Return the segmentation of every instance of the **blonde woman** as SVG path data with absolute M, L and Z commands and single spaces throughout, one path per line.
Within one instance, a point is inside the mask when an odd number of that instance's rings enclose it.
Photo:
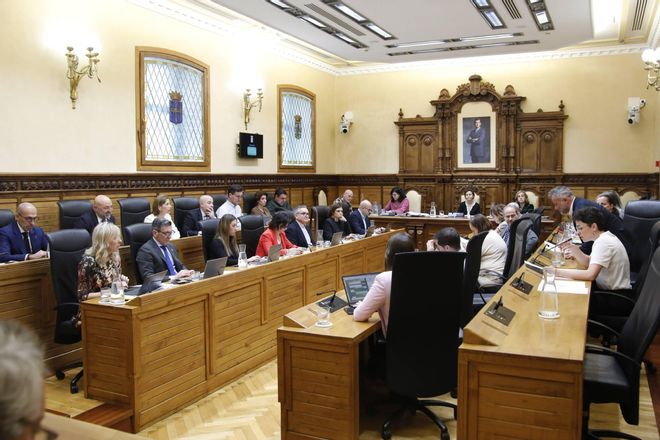
M 155 199 L 152 205 L 152 213 L 144 218 L 144 223 L 152 224 L 155 218 L 166 219 L 172 223 L 172 234 L 171 239 L 176 239 L 180 238 L 180 233 L 176 227 L 171 217 L 172 204 L 171 201 L 167 195 L 158 195 Z

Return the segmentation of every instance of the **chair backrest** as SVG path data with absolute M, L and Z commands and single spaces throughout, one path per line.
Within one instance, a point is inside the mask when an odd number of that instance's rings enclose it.
M 211 196 L 213 200 L 214 210 L 215 211 L 227 201 L 228 197 L 225 193 L 220 195 L 213 195 Z
M 538 207 L 539 199 L 538 195 L 535 193 L 531 191 L 526 190 L 525 193 L 527 196 L 529 203 L 536 207 Z
M 626 191 L 626 192 L 620 195 L 621 205 L 624 210 L 628 202 L 635 200 L 639 200 L 641 198 L 640 194 L 634 191 Z
M 5 226 L 9 224 L 14 220 L 15 216 L 12 210 L 10 209 L 0 209 L 0 228 Z
M 473 236 L 469 241 L 466 248 L 467 256 L 465 262 L 461 301 L 460 316 L 459 322 L 461 327 L 465 327 L 473 317 L 473 298 L 476 291 L 477 291 L 478 279 L 481 263 L 481 252 L 484 241 L 489 231 L 484 231 Z
M 152 225 L 147 223 L 136 223 L 122 228 L 126 243 L 130 246 L 131 254 L 133 259 L 137 281 L 138 284 L 141 284 L 143 280 L 136 263 L 136 257 L 138 252 L 142 245 L 152 238 Z
M 200 208 L 199 202 L 199 198 L 187 197 L 179 197 L 177 198 L 173 198 L 172 202 L 174 206 L 174 217 L 173 217 L 175 224 L 180 231 L 183 231 L 184 221 L 186 216 L 188 212 L 193 211 Z
M 642 265 L 648 258 L 650 251 L 650 244 L 648 239 L 652 227 L 660 218 L 660 201 L 656 200 L 635 200 L 629 202 L 626 206 L 623 221 L 623 225 L 624 233 L 630 245 L 629 249 L 630 268 L 632 272 L 638 272 Z
M 324 190 L 320 190 L 317 197 L 317 206 L 327 206 L 327 195 Z
M 243 199 L 243 212 L 246 214 L 250 214 L 252 209 L 257 205 L 258 201 L 256 197 L 256 193 L 252 193 L 244 192 Z
M 641 288 L 643 287 L 645 280 L 655 252 L 660 244 L 660 221 L 658 221 L 652 226 L 649 238 L 650 251 L 647 260 L 642 265 L 633 284 L 633 298 L 636 300 L 639 296 L 641 292 Z
M 522 217 L 513 222 L 510 227 L 509 238 L 507 250 L 507 256 L 503 275 L 508 279 L 516 272 L 523 263 L 525 259 L 525 254 L 527 242 L 528 234 L 532 227 L 532 222 L 530 218 Z
M 84 213 L 90 210 L 92 206 L 92 202 L 89 200 L 62 200 L 57 202 L 59 209 L 59 229 L 73 229 L 75 221 Z
M 215 236 L 217 232 L 218 224 L 220 221 L 220 219 L 215 218 L 211 219 L 203 220 L 198 222 L 198 230 L 202 231 L 202 244 L 204 259 L 206 262 L 208 259 L 208 253 L 210 245 Z
M 249 258 L 255 255 L 259 240 L 264 230 L 264 217 L 257 215 L 247 215 L 240 218 L 241 226 L 241 242 L 246 245 L 246 253 Z
M 411 252 L 396 254 L 393 265 L 389 315 L 386 339 L 387 384 L 389 389 L 397 394 L 410 397 L 429 397 L 443 394 L 454 389 L 457 382 L 459 315 L 461 289 L 465 252 Z
M 542 205 L 532 211 L 533 213 L 538 214 L 542 216 L 543 216 L 545 209 L 545 207 L 546 206 Z
M 145 218 L 151 213 L 151 207 L 148 199 L 144 198 L 127 198 L 118 200 L 120 210 L 121 226 L 124 227 L 137 223 L 143 223 Z
M 328 206 L 313 206 L 312 209 L 312 222 L 311 229 L 313 234 L 318 234 L 316 231 L 322 230 L 326 219 L 329 217 L 330 209 Z M 317 236 L 313 236 L 311 241 L 315 241 L 319 238 Z
M 409 210 L 413 212 L 421 212 L 422 202 L 422 195 L 415 190 L 411 190 L 406 193 L 406 197 L 409 201 Z
M 527 213 L 522 215 L 521 218 L 529 218 L 532 222 L 532 229 L 537 236 L 538 237 L 540 237 L 541 231 L 542 214 L 532 212 L 531 213 Z

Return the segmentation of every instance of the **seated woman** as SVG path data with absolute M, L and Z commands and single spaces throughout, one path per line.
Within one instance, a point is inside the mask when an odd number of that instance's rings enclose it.
M 361 301 L 355 309 L 353 315 L 354 320 L 359 321 L 367 321 L 374 312 L 378 311 L 381 321 L 382 331 L 386 335 L 389 313 L 391 288 L 392 270 L 395 254 L 403 252 L 413 252 L 415 249 L 415 244 L 408 234 L 404 233 L 397 233 L 388 240 L 384 256 L 385 260 L 385 271 L 377 275 L 372 286 L 362 302 Z
M 120 276 L 126 287 L 129 278 L 121 274 L 121 261 L 119 253 L 119 248 L 122 243 L 119 227 L 109 222 L 104 222 L 96 226 L 92 235 L 92 246 L 86 250 L 78 266 L 78 287 L 77 292 L 79 301 L 81 302 L 91 298 L 100 296 L 100 289 L 111 286 L 113 279 Z M 80 313 L 76 319 L 80 323 Z
M 619 239 L 609 231 L 604 231 L 606 222 L 605 216 L 601 210 L 595 207 L 585 207 L 577 211 L 573 217 L 576 224 L 577 233 L 583 242 L 593 241 L 592 251 L 590 255 L 584 254 L 579 247 L 569 242 L 561 246 L 566 257 L 575 259 L 580 269 L 557 269 L 557 276 L 578 280 L 589 281 L 595 281 L 599 289 L 612 290 L 631 289 L 630 274 L 630 266 L 627 252 Z
M 409 201 L 406 196 L 403 190 L 399 187 L 393 187 L 390 193 L 391 198 L 385 207 L 385 211 L 392 212 L 396 214 L 406 214 L 409 210 Z
M 534 211 L 534 205 L 530 203 L 527 195 L 525 191 L 519 190 L 516 194 L 514 202 L 515 201 L 520 208 L 521 214 L 529 213 Z
M 237 244 L 236 234 L 237 230 L 237 220 L 235 216 L 231 214 L 225 214 L 218 223 L 218 226 L 216 234 L 209 246 L 208 253 L 208 259 L 215 259 L 224 257 L 228 257 L 227 266 L 238 265 L 238 256 L 239 252 Z
M 255 215 L 262 215 L 260 216 L 271 218 L 272 215 L 266 206 L 267 202 L 267 194 L 264 192 L 260 192 L 256 194 L 257 205 L 252 208 L 250 214 Z
M 463 215 L 468 215 L 472 216 L 481 213 L 480 206 L 475 200 L 475 191 L 469 189 L 464 192 L 465 201 L 461 202 L 458 208 L 457 213 L 463 213 Z
M 490 221 L 493 228 L 503 237 L 504 230 L 507 228 L 507 224 L 504 218 L 504 204 L 492 204 L 490 210 L 488 218 Z
M 624 211 L 621 205 L 621 201 L 619 195 L 616 191 L 610 190 L 602 193 L 597 196 L 596 202 L 613 214 L 618 216 L 622 219 L 624 215 Z
M 497 231 L 491 229 L 491 225 L 488 219 L 480 213 L 471 217 L 469 221 L 469 227 L 473 234 L 477 234 L 481 232 L 489 231 L 482 245 L 480 270 L 478 281 L 480 286 L 502 284 L 502 280 L 499 275 L 503 274 L 506 261 L 507 251 L 507 245 Z
M 323 227 L 323 239 L 327 241 L 331 240 L 334 233 L 338 232 L 342 232 L 342 237 L 346 236 L 350 234 L 350 228 L 346 219 L 343 213 L 343 209 L 341 203 L 336 203 L 330 206 L 330 216 L 325 221 Z
M 278 244 L 283 247 L 280 251 L 280 255 L 286 255 L 288 249 L 302 250 L 289 241 L 285 234 L 288 225 L 292 220 L 292 216 L 291 212 L 285 211 L 279 211 L 273 215 L 272 219 L 267 229 L 262 234 L 259 240 L 255 255 L 262 257 L 267 256 L 271 246 Z
M 158 195 L 154 200 L 152 207 L 152 213 L 145 217 L 144 223 L 152 224 L 155 218 L 166 219 L 172 223 L 172 234 L 171 238 L 176 239 L 180 238 L 180 234 L 170 215 L 172 207 L 171 202 L 167 195 Z

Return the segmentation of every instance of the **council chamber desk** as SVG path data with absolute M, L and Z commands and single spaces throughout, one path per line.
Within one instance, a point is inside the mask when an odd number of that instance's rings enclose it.
M 221 276 L 139 296 L 123 306 L 100 305 L 97 298 L 82 303 L 84 383 L 85 394 L 89 398 L 128 405 L 133 411 L 133 429 L 137 431 L 201 398 L 258 366 L 274 358 L 276 354 L 276 330 L 285 314 L 317 300 L 317 292 L 338 288 L 342 275 L 383 270 L 385 245 L 391 233 L 388 233 L 247 269 L 227 271 Z

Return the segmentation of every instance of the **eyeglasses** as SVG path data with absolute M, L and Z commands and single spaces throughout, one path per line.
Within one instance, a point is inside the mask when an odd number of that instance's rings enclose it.
M 20 214 L 19 214 L 22 218 L 29 222 L 33 222 L 37 220 L 39 218 L 36 216 L 24 216 Z
M 309 216 L 310 214 L 307 212 L 300 212 L 297 214 L 305 216 Z
M 171 231 L 163 231 L 159 230 L 156 232 L 158 232 L 165 236 L 170 237 L 172 236 L 173 231 L 169 230 Z

